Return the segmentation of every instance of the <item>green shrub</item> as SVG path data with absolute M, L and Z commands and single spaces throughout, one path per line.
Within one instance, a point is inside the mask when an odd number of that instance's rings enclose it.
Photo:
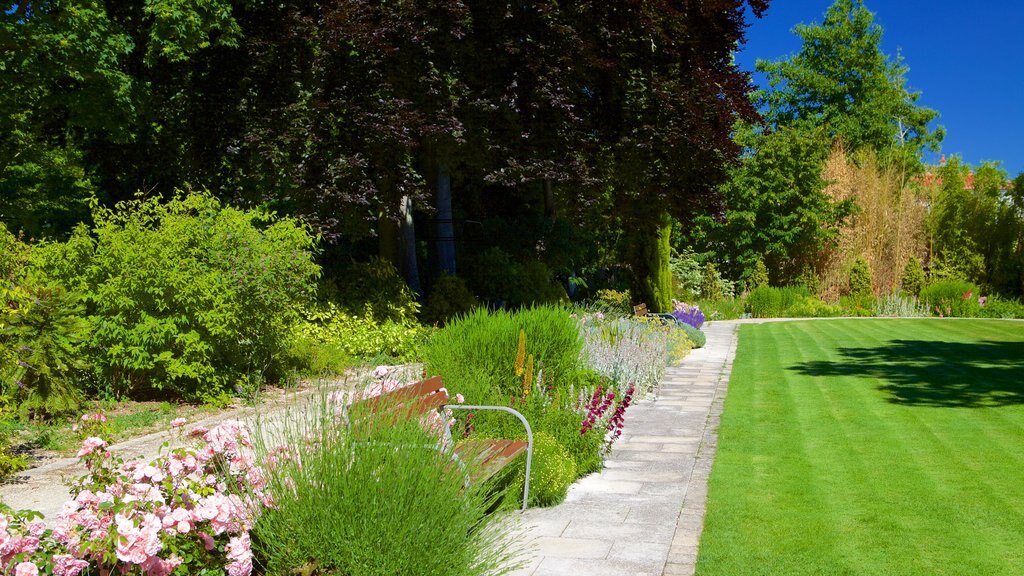
M 692 347 L 696 349 L 701 348 L 706 344 L 706 335 L 700 330 L 688 324 L 680 322 L 676 324 L 676 328 L 685 334 L 692 344 Z
M 361 316 L 344 311 L 333 302 L 321 302 L 314 305 L 300 307 L 301 320 L 293 326 L 293 338 L 308 340 L 309 345 L 306 349 L 312 353 L 340 359 L 340 353 L 355 358 L 372 358 L 382 356 L 410 361 L 416 356 L 417 347 L 428 331 L 417 323 L 404 324 L 389 320 L 377 321 L 368 308 Z M 302 348 L 307 345 L 301 343 L 291 349 L 302 358 Z M 316 359 L 308 358 L 301 361 L 316 364 Z
M 24 454 L 14 452 L 16 436 L 12 423 L 10 411 L 5 398 L 0 397 L 0 481 L 4 481 L 14 474 L 28 468 L 29 463 L 28 457 Z
M 745 305 L 744 300 L 737 298 L 727 298 L 717 302 L 713 302 L 702 300 L 695 302 L 705 314 L 706 320 L 729 320 L 738 319 L 742 317 L 745 311 Z
M 785 317 L 789 309 L 801 303 L 810 295 L 805 287 L 786 287 L 782 288 L 772 287 L 756 289 L 749 294 L 746 301 L 746 305 L 751 315 L 756 318 L 766 318 Z
M 604 429 L 595 427 L 584 434 L 581 431 L 583 416 L 574 410 L 570 403 L 576 399 L 566 399 L 562 401 L 556 401 L 552 409 L 547 410 L 542 418 L 530 424 L 538 430 L 552 435 L 559 445 L 563 446 L 574 461 L 577 477 L 599 471 L 603 464 Z M 581 390 L 593 389 L 593 386 L 581 386 Z
M 820 280 L 814 268 L 809 265 L 805 265 L 802 270 L 796 281 L 797 285 L 806 288 L 812 296 L 817 296 L 820 291 Z
M 481 297 L 504 307 L 518 308 L 535 305 L 568 303 L 568 296 L 562 286 L 555 280 L 551 271 L 544 263 L 536 260 L 517 262 L 499 248 L 489 248 L 467 266 L 466 280 L 470 287 Z
M 926 286 L 921 292 L 920 300 L 928 305 L 931 311 L 937 315 L 961 317 L 977 317 L 980 313 L 980 306 L 978 300 L 980 293 L 978 286 L 970 282 L 953 280 L 942 280 Z
M 768 270 L 762 258 L 759 258 L 755 263 L 748 285 L 748 291 L 752 291 L 761 288 L 770 287 Z
M 908 261 L 903 272 L 901 282 L 902 290 L 906 293 L 916 297 L 920 295 L 922 289 L 924 288 L 926 280 L 923 268 L 916 256 L 912 256 Z
M 985 305 L 980 307 L 978 314 L 979 317 L 990 318 L 1015 319 L 1024 319 L 1024 303 L 1017 300 L 1006 299 L 993 295 L 988 297 Z
M 447 453 L 435 448 L 438 439 L 427 434 L 415 420 L 394 422 L 393 416 L 373 416 L 361 425 L 358 437 L 351 436 L 338 426 L 332 403 L 322 397 L 316 407 L 298 407 L 280 427 L 254 434 L 262 457 L 274 453 L 279 465 L 270 473 L 269 486 L 275 505 L 262 511 L 252 530 L 254 555 L 268 576 L 289 576 L 302 573 L 386 576 L 397 574 L 466 575 L 500 574 L 510 572 L 508 525 L 499 514 L 488 514 L 494 503 L 486 483 L 465 484 L 463 468 L 453 464 Z
M 722 283 L 722 279 L 714 263 L 708 262 L 704 267 L 701 285 L 701 298 L 712 302 L 716 302 L 722 300 L 724 296 Z
M 7 364 L 0 367 L 0 375 L 3 379 L 6 395 L 13 400 L 22 416 L 32 419 L 46 418 L 76 411 L 82 399 L 81 384 L 89 366 L 83 357 L 85 345 L 90 336 L 91 326 L 85 318 L 80 296 L 62 289 L 17 287 L 6 291 L 5 305 L 6 317 L 0 326 L 0 346 L 12 352 Z
M 848 292 L 849 296 L 856 299 L 870 299 L 873 293 L 873 286 L 872 273 L 866 260 L 862 257 L 858 257 L 855 261 L 849 275 Z
M 613 313 L 621 315 L 633 315 L 633 310 L 631 296 L 629 290 L 619 291 L 608 289 L 597 290 L 592 306 L 601 311 L 607 313 Z
M 118 396 L 158 391 L 165 395 L 193 400 L 215 400 L 224 397 L 236 385 L 279 373 L 298 305 L 310 298 L 319 268 L 312 262 L 313 236 L 295 220 L 277 218 L 264 211 L 243 211 L 225 206 L 206 192 L 177 196 L 164 204 L 155 199 L 139 199 L 120 203 L 113 209 L 95 208 L 93 234 L 80 226 L 68 242 L 49 244 L 32 252 L 38 268 L 70 289 L 84 286 L 93 327 L 89 349 L 99 377 Z
M 530 479 L 529 506 L 552 506 L 563 501 L 571 484 L 578 478 L 576 463 L 569 451 L 557 441 L 553 435 L 544 431 L 534 433 L 534 442 L 532 467 Z M 517 481 L 510 486 L 509 494 L 522 494 L 523 475 L 521 472 Z
M 672 276 L 674 292 L 677 298 L 683 300 L 691 300 L 697 298 L 700 294 L 704 275 L 696 256 L 692 250 L 687 249 L 671 258 L 669 265 Z
M 469 403 L 506 403 L 510 397 L 522 395 L 522 379 L 514 374 L 520 330 L 525 332 L 526 353 L 533 356 L 546 381 L 557 391 L 565 391 L 575 381 L 581 368 L 580 355 L 583 345 L 577 321 L 572 318 L 568 310 L 560 306 L 544 306 L 521 310 L 517 312 L 477 310 L 448 324 L 431 337 L 423 349 L 423 360 L 428 373 L 443 375 L 450 389 L 461 391 Z
M 340 274 L 335 282 L 337 287 L 337 301 L 343 309 L 351 315 L 360 316 L 369 315 L 378 325 L 390 322 L 407 325 L 415 323 L 419 308 L 415 295 L 391 262 L 381 258 L 374 258 L 365 263 L 352 263 Z
M 429 324 L 438 324 L 442 325 L 454 318 L 468 313 L 478 306 L 477 300 L 461 278 L 443 273 L 437 280 L 422 312 L 422 319 Z
M 835 317 L 843 315 L 843 311 L 841 307 L 827 304 L 820 299 L 814 296 L 805 296 L 798 301 L 790 305 L 783 311 L 783 315 L 789 317 L 804 318 Z

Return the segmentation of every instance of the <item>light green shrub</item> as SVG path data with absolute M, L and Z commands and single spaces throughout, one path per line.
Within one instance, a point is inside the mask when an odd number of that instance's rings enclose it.
M 592 306 L 601 311 L 607 313 L 613 313 L 621 315 L 633 315 L 633 310 L 631 296 L 629 290 L 619 291 L 608 289 L 601 289 L 596 292 Z
M 436 281 L 422 313 L 423 320 L 429 324 L 438 324 L 443 325 L 452 319 L 470 312 L 480 304 L 461 278 L 443 273 Z
M 750 314 L 756 318 L 763 318 L 786 317 L 789 309 L 801 303 L 810 295 L 805 287 L 786 287 L 782 288 L 772 287 L 755 289 L 747 296 L 746 305 Z
M 977 317 L 980 313 L 980 306 L 978 300 L 981 291 L 978 286 L 970 282 L 954 280 L 940 280 L 929 285 L 921 291 L 920 300 L 928 304 L 931 311 L 936 315 L 960 317 Z
M 722 279 L 714 263 L 708 262 L 704 267 L 701 285 L 701 298 L 712 302 L 716 302 L 722 300 L 724 295 Z
M 515 375 L 515 367 L 520 330 L 525 331 L 526 353 L 535 357 L 538 367 L 543 370 L 545 379 L 556 391 L 568 389 L 581 369 L 580 354 L 583 345 L 577 322 L 570 315 L 568 310 L 559 306 L 543 306 L 514 312 L 479 309 L 450 323 L 431 337 L 423 349 L 423 360 L 428 373 L 442 375 L 452 388 L 460 390 L 470 403 L 508 402 L 509 397 L 522 395 L 522 378 Z
M 805 296 L 797 302 L 787 306 L 783 312 L 783 316 L 801 318 L 835 317 L 843 315 L 843 311 L 841 307 L 828 304 L 816 297 L 812 296 Z
M 473 473 L 453 464 L 448 453 L 436 448 L 437 438 L 426 433 L 416 420 L 395 422 L 392 414 L 362 417 L 358 435 L 351 435 L 337 422 L 334 403 L 323 397 L 312 406 L 296 408 L 282 423 L 256 433 L 258 453 L 264 458 L 273 454 L 277 464 L 270 473 L 269 488 L 276 505 L 263 509 L 252 531 L 253 549 L 257 562 L 268 576 L 289 576 L 303 573 L 384 576 L 399 574 L 425 574 L 448 576 L 504 574 L 516 568 L 510 560 L 511 539 L 501 513 L 489 513 L 495 500 L 486 483 L 465 483 L 465 473 Z
M 413 293 L 391 261 L 380 258 L 374 258 L 365 263 L 352 263 L 343 270 L 335 281 L 337 290 L 333 297 L 343 310 L 354 316 L 360 316 L 369 311 L 371 318 L 378 324 L 392 323 L 408 325 L 415 323 L 420 307 Z
M 902 290 L 906 293 L 915 297 L 919 296 L 926 283 L 925 275 L 920 262 L 916 256 L 912 256 L 908 261 L 904 269 L 901 280 Z
M 696 349 L 702 348 L 706 343 L 706 335 L 700 330 L 688 324 L 680 322 L 676 324 L 676 328 L 686 336 L 692 344 L 692 347 Z
M 559 443 L 552 434 L 544 431 L 534 432 L 534 448 L 530 483 L 529 506 L 552 506 L 563 501 L 570 485 L 578 478 L 576 462 L 566 448 Z M 521 472 L 517 481 L 509 487 L 509 494 L 521 494 L 523 481 Z
M 980 307 L 978 314 L 979 317 L 990 318 L 1015 319 L 1024 319 L 1024 303 L 1017 300 L 1002 298 L 994 295 L 988 297 L 985 305 Z
M 418 345 L 428 330 L 416 323 L 405 324 L 389 320 L 379 321 L 368 303 L 362 314 L 351 314 L 332 302 L 320 302 L 314 305 L 300 307 L 301 320 L 294 325 L 294 336 L 319 344 L 324 350 L 311 350 L 317 354 L 337 355 L 332 350 L 339 351 L 352 358 L 369 358 L 383 356 L 409 361 L 415 357 Z
M 770 286 L 769 281 L 769 272 L 762 258 L 758 258 L 753 269 L 748 286 L 748 291 L 752 291 L 759 288 L 765 288 Z
M 298 305 L 310 299 L 319 269 L 311 258 L 315 239 L 299 222 L 258 210 L 244 211 L 227 207 L 207 193 L 180 194 L 167 202 L 142 198 L 118 204 L 114 209 L 94 208 L 94 231 L 78 228 L 68 242 L 50 244 L 40 248 L 37 268 L 67 287 L 85 289 L 93 329 L 89 349 L 99 377 L 117 397 L 155 390 L 169 396 L 197 400 L 216 400 L 231 392 L 234 386 L 279 374 Z
M 858 257 L 855 261 L 849 275 L 848 294 L 851 298 L 858 299 L 870 299 L 873 293 L 873 286 L 872 273 L 866 260 L 862 257 Z
M 671 258 L 669 265 L 672 276 L 676 298 L 683 300 L 691 300 L 696 298 L 700 295 L 704 274 L 693 250 L 686 249 Z

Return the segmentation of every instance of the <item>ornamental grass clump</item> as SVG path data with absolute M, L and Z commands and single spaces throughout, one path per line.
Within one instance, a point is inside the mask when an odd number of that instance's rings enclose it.
M 464 575 L 505 573 L 514 569 L 507 527 L 500 514 L 488 514 L 497 497 L 486 484 L 466 483 L 466 475 L 472 472 L 453 461 L 449 451 L 442 449 L 435 431 L 424 428 L 417 418 L 405 419 L 383 409 L 360 413 L 340 412 L 338 400 L 323 393 L 317 400 L 292 411 L 279 422 L 266 422 L 258 449 L 262 457 L 272 459 L 267 484 L 275 506 L 263 511 L 253 529 L 254 552 L 265 574 L 287 576 L 294 574 L 343 574 L 347 576 L 379 576 L 399 574 Z

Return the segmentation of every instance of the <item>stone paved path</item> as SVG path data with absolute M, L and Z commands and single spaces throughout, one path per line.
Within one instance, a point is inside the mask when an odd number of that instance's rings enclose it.
M 715 322 L 706 326 L 707 343 L 704 348 L 694 351 L 678 366 L 669 368 L 656 398 L 639 402 L 629 410 L 623 435 L 617 442 L 601 473 L 590 475 L 573 485 L 564 503 L 552 508 L 528 510 L 521 518 L 526 532 L 522 537 L 531 549 L 527 567 L 517 572 L 517 576 L 581 575 L 670 576 L 693 574 L 699 537 L 702 530 L 708 478 L 716 444 L 718 423 L 735 352 L 737 322 Z

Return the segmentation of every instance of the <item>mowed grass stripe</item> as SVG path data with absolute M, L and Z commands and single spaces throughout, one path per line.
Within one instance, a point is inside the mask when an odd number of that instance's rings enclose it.
M 1024 389 L 1024 324 L 998 321 L 838 320 L 743 326 L 720 430 L 719 445 L 710 485 L 708 511 L 698 562 L 698 575 L 789 574 L 1024 574 L 1021 540 L 1024 536 Z

